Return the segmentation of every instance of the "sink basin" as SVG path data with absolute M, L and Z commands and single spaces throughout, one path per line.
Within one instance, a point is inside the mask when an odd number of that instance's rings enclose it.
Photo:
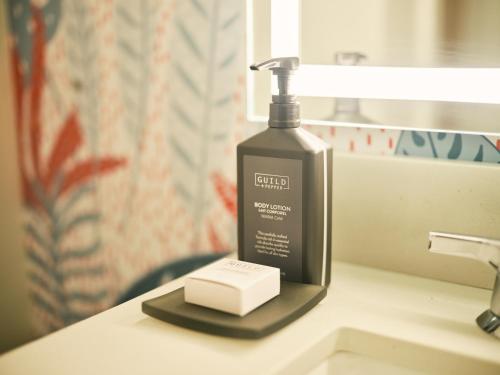
M 319 361 L 307 374 L 311 375 L 344 374 L 352 375 L 363 374 L 405 375 L 428 374 L 499 374 L 499 365 L 470 357 L 466 357 L 437 349 L 363 331 L 349 328 L 342 328 L 333 333 L 328 343 L 331 347 L 327 356 Z

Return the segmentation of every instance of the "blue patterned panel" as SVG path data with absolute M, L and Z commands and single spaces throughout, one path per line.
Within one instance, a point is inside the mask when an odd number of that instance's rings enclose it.
M 395 153 L 396 155 L 400 155 L 421 157 L 482 162 L 495 163 L 500 163 L 500 152 L 490 140 L 484 136 L 478 135 L 468 135 L 451 133 L 435 132 L 413 131 L 402 131 L 400 137 Z

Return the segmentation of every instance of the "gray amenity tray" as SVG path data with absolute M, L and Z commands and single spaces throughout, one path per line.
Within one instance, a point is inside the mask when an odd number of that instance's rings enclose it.
M 180 288 L 174 291 L 156 298 L 142 302 L 142 311 L 153 317 L 178 326 L 217 335 L 240 338 L 253 339 L 264 337 L 276 331 L 297 319 L 310 310 L 326 296 L 328 287 L 310 284 L 305 284 L 282 281 L 281 285 L 280 294 L 247 315 L 242 317 L 184 302 L 184 288 Z

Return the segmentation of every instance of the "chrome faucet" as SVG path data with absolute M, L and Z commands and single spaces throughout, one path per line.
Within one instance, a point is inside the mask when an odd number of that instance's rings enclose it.
M 494 333 L 500 326 L 500 241 L 486 238 L 446 233 L 434 232 L 429 232 L 429 251 L 436 253 L 460 256 L 479 260 L 493 267 L 496 273 L 496 277 L 491 300 L 490 309 L 486 310 L 476 318 L 476 322 L 481 329 L 488 333 Z

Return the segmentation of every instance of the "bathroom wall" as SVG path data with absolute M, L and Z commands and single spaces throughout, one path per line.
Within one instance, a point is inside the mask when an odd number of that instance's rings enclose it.
M 15 131 L 13 125 L 13 103 L 10 84 L 6 88 L 3 83 L 10 83 L 7 60 L 0 57 L 0 82 L 2 82 L 0 93 L 0 147 L 1 153 L 0 162 L 0 298 L 2 305 L 0 312 L 0 353 L 16 345 L 22 344 L 32 338 L 29 317 L 29 304 L 26 275 L 26 259 L 21 244 L 22 239 L 21 216 L 21 204 L 19 184 L 19 172 L 17 166 Z M 5 14 L 5 2 L 0 2 L 0 56 L 7 56 L 7 28 Z

